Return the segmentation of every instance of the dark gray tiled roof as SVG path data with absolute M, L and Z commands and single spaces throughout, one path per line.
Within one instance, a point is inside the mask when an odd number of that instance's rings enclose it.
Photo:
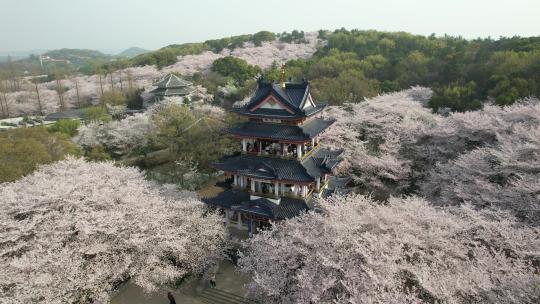
M 327 198 L 334 194 L 339 194 L 343 195 L 347 194 L 351 192 L 351 190 L 348 186 L 349 182 L 350 184 L 351 178 L 349 177 L 340 177 L 330 176 L 329 179 L 327 188 L 325 188 L 321 194 L 322 199 L 323 198 Z
M 239 114 L 251 117 L 268 117 L 284 119 L 295 119 L 313 115 L 321 111 L 327 104 L 304 107 L 310 93 L 309 83 L 305 81 L 298 83 L 287 82 L 283 88 L 280 83 L 272 82 L 265 82 L 259 78 L 257 89 L 254 94 L 249 103 L 243 107 L 239 108 L 234 108 L 233 111 Z M 279 109 L 272 109 L 256 108 L 258 104 L 270 95 L 275 97 L 294 113 Z
M 170 88 L 166 89 L 162 88 L 157 88 L 151 91 L 154 95 L 159 96 L 184 96 L 189 94 L 193 92 L 195 88 L 191 87 L 180 87 L 178 88 Z
M 192 86 L 192 83 L 184 80 L 173 74 L 168 74 L 159 81 L 153 84 L 153 85 L 163 89 L 170 88 L 174 88 L 187 87 Z
M 297 216 L 303 212 L 306 212 L 309 208 L 308 204 L 303 200 L 283 197 L 278 204 L 264 198 L 260 198 L 255 200 L 250 200 L 250 196 L 248 192 L 232 189 L 219 193 L 216 197 L 202 199 L 203 202 L 209 205 L 237 211 L 276 220 L 287 219 Z
M 202 198 L 201 200 L 206 204 L 224 208 L 229 209 L 234 205 L 238 205 L 250 199 L 250 196 L 248 192 L 234 189 L 228 189 L 218 194 L 217 196 L 209 198 Z
M 251 137 L 265 138 L 277 140 L 304 141 L 310 140 L 322 132 L 332 124 L 335 122 L 332 120 L 326 120 L 315 118 L 304 124 L 299 126 L 297 125 L 275 124 L 271 123 L 260 123 L 251 121 L 243 123 L 236 127 L 230 129 L 227 131 L 231 134 L 240 136 Z
M 314 178 L 308 174 L 304 167 L 298 161 L 275 158 L 264 157 L 249 155 L 240 155 L 224 159 L 222 162 L 213 164 L 215 169 L 231 172 L 236 172 L 239 174 L 256 178 L 272 180 L 284 180 L 302 182 L 310 182 L 314 180 Z
M 264 198 L 248 201 L 245 202 L 238 206 L 233 206 L 232 209 L 238 211 L 264 217 L 271 219 L 278 220 L 289 219 L 299 215 L 303 212 L 307 212 L 309 209 L 305 201 L 298 199 L 283 197 L 278 204 Z
M 330 173 L 335 166 L 340 161 L 339 156 L 342 151 L 333 151 L 322 148 L 317 148 L 310 156 L 301 161 L 295 160 L 247 155 L 240 155 L 227 158 L 220 162 L 213 164 L 213 167 L 218 170 L 237 173 L 241 175 L 270 180 L 281 180 L 299 182 L 313 182 L 323 174 Z
M 61 112 L 52 113 L 46 116 L 44 120 L 47 121 L 56 121 L 60 119 L 80 119 L 84 118 L 85 109 L 70 109 L 72 110 L 68 110 Z

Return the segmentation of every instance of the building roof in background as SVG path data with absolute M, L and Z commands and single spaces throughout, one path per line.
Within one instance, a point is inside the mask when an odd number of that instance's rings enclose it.
M 194 85 L 190 82 L 186 81 L 171 73 L 167 75 L 157 82 L 152 85 L 156 86 L 162 89 L 188 87 Z
M 60 119 L 83 119 L 84 117 L 85 109 L 72 109 L 64 111 L 53 113 L 47 115 L 44 120 L 47 121 L 56 121 Z
M 179 87 L 177 88 L 171 88 L 165 89 L 161 88 L 157 88 L 151 91 L 154 95 L 159 96 L 183 96 L 191 94 L 194 90 L 194 88 L 190 87 Z

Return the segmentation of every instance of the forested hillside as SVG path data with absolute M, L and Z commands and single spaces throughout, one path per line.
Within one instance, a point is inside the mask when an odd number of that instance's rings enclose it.
M 332 104 L 340 104 L 344 102 L 357 102 L 380 93 L 404 89 L 417 85 L 431 87 L 435 93 L 429 104 L 434 110 L 445 107 L 458 111 L 475 110 L 481 108 L 483 102 L 492 97 L 498 105 L 509 105 L 517 99 L 540 94 L 540 37 L 525 38 L 517 37 L 494 39 L 489 38 L 470 40 L 458 37 L 446 36 L 440 37 L 415 35 L 403 32 L 349 31 L 343 29 L 332 32 L 321 31 L 319 37 L 327 41 L 326 45 L 318 50 L 310 60 L 298 60 L 287 63 L 287 69 L 290 75 L 297 77 L 306 77 L 312 81 L 320 99 L 327 100 Z
M 244 98 L 254 85 L 254 78 L 258 72 L 273 80 L 279 79 L 281 65 L 285 63 L 286 77 L 309 79 L 316 97 L 335 105 L 351 102 L 358 102 L 381 93 L 405 89 L 415 85 L 430 87 L 435 91 L 428 105 L 435 111 L 464 111 L 480 109 L 486 101 L 501 105 L 508 105 L 521 98 L 540 95 L 540 37 L 487 38 L 471 40 L 449 36 L 422 36 L 402 32 L 352 31 L 342 29 L 331 32 L 322 30 L 317 33 L 306 33 L 299 31 L 278 34 L 262 31 L 252 35 L 235 36 L 202 42 L 172 45 L 130 58 L 107 58 L 87 51 L 63 50 L 49 52 L 53 54 L 68 52 L 73 63 L 46 63 L 42 70 L 36 56 L 23 61 L 11 61 L 0 65 L 2 112 L 4 116 L 23 113 L 34 114 L 38 109 L 37 90 L 44 96 L 42 108 L 49 112 L 56 107 L 76 107 L 80 104 L 96 103 L 103 91 L 103 84 L 108 80 L 106 87 L 122 86 L 126 82 L 136 86 L 148 88 L 151 82 L 170 72 L 178 73 L 205 87 L 218 100 L 226 99 L 232 101 Z M 32 75 L 47 73 L 49 83 L 38 84 L 38 89 L 22 80 L 24 70 Z M 218 71 L 212 67 L 215 60 L 232 55 L 248 64 L 230 61 Z M 75 93 L 76 85 L 80 85 L 81 91 Z M 225 72 L 236 69 L 234 73 Z

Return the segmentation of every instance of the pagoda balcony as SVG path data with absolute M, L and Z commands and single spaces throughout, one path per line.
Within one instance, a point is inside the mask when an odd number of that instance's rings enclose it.
M 293 159 L 303 159 L 318 147 L 320 143 L 316 140 L 300 144 L 295 144 L 281 143 L 273 141 L 255 140 L 250 141 L 246 140 L 242 140 L 242 152 L 246 154 L 262 156 L 275 157 Z

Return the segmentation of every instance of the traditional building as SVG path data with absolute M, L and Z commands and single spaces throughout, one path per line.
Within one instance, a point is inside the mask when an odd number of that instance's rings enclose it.
M 257 90 L 247 104 L 232 111 L 246 118 L 245 122 L 226 131 L 241 143 L 241 154 L 227 157 L 212 166 L 216 169 L 222 171 L 232 179 L 232 187 L 213 198 L 202 199 L 205 203 L 223 209 L 227 226 L 233 224 L 240 229 L 246 229 L 251 233 L 255 229 L 267 226 L 270 222 L 291 218 L 303 212 L 314 208 L 314 198 L 327 196 L 348 180 L 333 177 L 332 171 L 340 161 L 341 151 L 333 151 L 320 146 L 319 137 L 334 121 L 317 117 L 327 104 L 317 104 L 311 96 L 309 83 L 305 80 L 300 83 L 285 82 L 279 83 L 264 82 L 261 77 L 258 81 Z
M 154 95 L 154 102 L 162 100 L 165 97 L 174 97 L 176 96 L 181 97 L 185 97 L 189 99 L 190 96 L 195 90 L 192 83 L 184 80 L 173 74 L 168 74 L 158 82 L 153 84 L 156 88 L 150 92 Z

